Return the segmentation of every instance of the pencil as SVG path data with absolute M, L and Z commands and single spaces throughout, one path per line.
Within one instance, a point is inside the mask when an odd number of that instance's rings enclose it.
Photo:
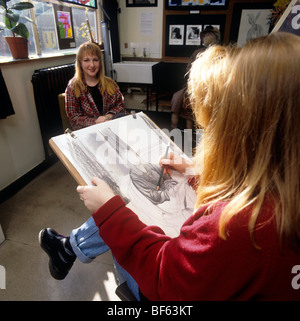
M 162 166 L 159 178 L 157 185 L 157 192 L 160 188 L 160 185 L 163 174 L 164 169 L 165 165 L 162 165 Z M 169 143 L 168 146 L 167 146 L 164 158 L 165 158 L 167 157 L 170 145 Z

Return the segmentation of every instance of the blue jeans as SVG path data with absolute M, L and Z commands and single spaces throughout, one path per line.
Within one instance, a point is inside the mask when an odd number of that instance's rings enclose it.
M 92 262 L 94 258 L 110 250 L 103 240 L 100 236 L 98 227 L 96 226 L 93 218 L 91 216 L 83 225 L 76 229 L 71 232 L 70 237 L 70 243 L 72 247 L 74 252 L 79 260 L 83 263 L 88 263 Z M 128 272 L 123 269 L 116 261 L 114 257 L 114 258 L 116 274 L 117 274 L 118 284 L 121 284 L 126 281 L 131 291 L 138 300 L 140 300 L 139 289 L 137 284 L 135 280 L 130 276 Z

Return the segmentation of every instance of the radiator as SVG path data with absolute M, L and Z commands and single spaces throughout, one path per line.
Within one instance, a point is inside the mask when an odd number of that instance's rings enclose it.
M 63 133 L 63 127 L 59 109 L 58 96 L 61 93 L 65 92 L 69 80 L 74 76 L 75 68 L 75 64 L 66 64 L 68 65 L 63 65 L 35 70 L 31 80 L 33 85 L 34 95 L 37 112 L 42 136 L 46 159 L 50 157 L 52 153 L 49 147 L 49 139 L 52 137 Z

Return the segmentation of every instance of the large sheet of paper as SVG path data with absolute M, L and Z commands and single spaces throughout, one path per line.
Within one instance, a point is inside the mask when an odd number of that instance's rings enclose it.
M 160 174 L 159 159 L 165 152 L 168 145 L 170 145 L 169 150 L 187 157 L 169 138 L 166 134 L 155 125 L 143 112 L 136 114 L 135 118 L 131 115 L 108 122 L 92 126 L 73 132 L 73 135 L 65 134 L 54 137 L 50 140 L 50 145 L 79 183 L 91 184 L 92 177 L 98 177 L 106 181 L 116 194 L 120 195 L 131 209 L 138 215 L 141 221 L 148 225 L 156 225 L 162 228 L 167 235 L 174 237 L 178 235 L 180 228 L 184 222 L 193 212 L 196 197 L 194 189 L 187 183 L 188 177 L 172 170 L 171 175 L 164 175 L 158 191 L 157 186 Z

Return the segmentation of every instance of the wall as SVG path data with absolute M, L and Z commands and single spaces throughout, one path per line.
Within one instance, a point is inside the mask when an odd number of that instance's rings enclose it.
M 31 81 L 34 70 L 47 67 L 70 63 L 74 61 L 74 55 L 56 58 L 53 60 L 36 60 L 5 64 L 0 65 L 12 102 L 16 114 L 0 121 L 0 148 L 1 152 L 0 161 L 0 191 L 18 179 L 43 162 L 45 158 L 42 141 L 34 99 L 33 88 Z
M 163 5 L 164 1 L 158 0 L 158 7 L 132 7 L 126 8 L 126 0 L 120 0 L 118 1 L 121 12 L 119 15 L 119 27 L 121 54 L 127 56 L 127 55 L 132 56 L 132 50 L 130 47 L 130 43 L 138 43 L 141 48 L 143 43 L 149 43 L 149 50 L 151 58 L 162 58 L 162 41 L 163 19 Z M 153 31 L 152 35 L 145 35 L 141 34 L 140 25 L 140 17 L 142 13 L 153 13 Z M 142 49 L 139 49 L 137 53 L 138 56 L 142 56 Z M 125 43 L 128 43 L 128 48 L 125 48 Z
M 130 47 L 130 43 L 137 43 L 141 46 L 142 43 L 148 42 L 151 44 L 152 50 L 150 50 L 150 58 L 173 58 L 171 57 L 166 57 L 163 46 L 165 33 L 164 26 L 164 15 L 189 15 L 188 11 L 164 11 L 164 0 L 158 0 L 158 7 L 126 7 L 126 0 L 118 0 L 119 5 L 121 12 L 119 15 L 119 26 L 121 54 L 123 56 L 132 56 L 132 48 Z M 227 44 L 230 40 L 230 35 L 232 24 L 232 17 L 235 4 L 244 4 L 247 8 L 251 8 L 252 5 L 258 4 L 264 7 L 266 3 L 274 4 L 275 0 L 230 0 L 227 10 L 209 11 L 204 10 L 200 13 L 204 16 L 209 15 L 226 15 L 226 20 L 224 36 L 224 42 Z M 153 34 L 149 36 L 141 34 L 140 27 L 140 15 L 143 13 L 149 13 L 149 12 L 153 13 Z M 142 48 L 137 53 L 138 56 L 142 56 Z M 128 48 L 125 48 L 125 44 L 128 44 Z M 174 59 L 179 59 L 178 57 Z

